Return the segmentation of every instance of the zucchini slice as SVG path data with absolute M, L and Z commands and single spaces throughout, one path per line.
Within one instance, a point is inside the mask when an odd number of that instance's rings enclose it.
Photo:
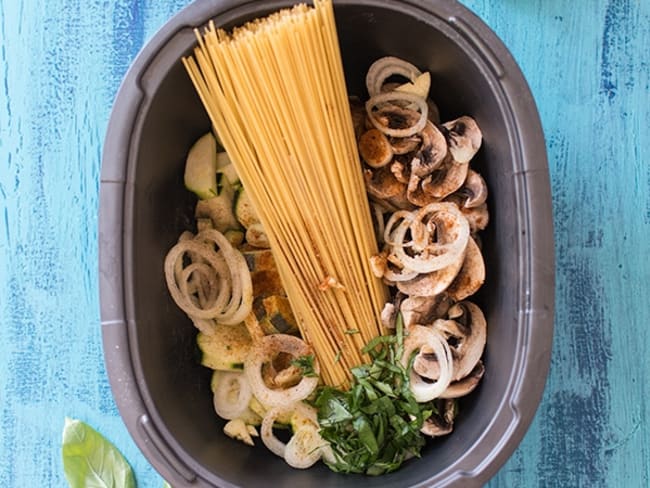
M 199 199 L 206 199 L 217 195 L 217 182 L 216 178 L 217 164 L 217 146 L 215 137 L 210 131 L 198 139 L 189 150 L 186 160 L 184 175 L 184 183 L 186 188 L 196 194 Z
M 205 334 L 200 331 L 197 335 L 197 343 L 201 353 L 201 364 L 214 370 L 235 371 L 239 371 L 243 370 L 245 360 L 251 347 L 252 341 L 244 323 L 232 326 L 228 325 L 215 324 L 214 333 L 210 335 Z

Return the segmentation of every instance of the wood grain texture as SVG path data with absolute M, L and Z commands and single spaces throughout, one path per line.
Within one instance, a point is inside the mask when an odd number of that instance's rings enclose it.
M 497 32 L 520 64 L 538 104 L 546 135 L 552 181 L 557 263 L 556 326 L 551 372 L 542 404 L 528 434 L 511 459 L 491 481 L 489 487 L 650 486 L 649 372 L 647 355 L 650 350 L 650 164 L 650 2 L 635 0 L 573 2 L 566 0 L 464 0 L 465 4 Z M 139 452 L 126 431 L 113 403 L 102 360 L 97 281 L 97 207 L 101 147 L 113 97 L 132 59 L 156 30 L 190 0 L 158 2 L 147 0 L 20 0 L 0 2 L 0 454 L 0 487 L 65 486 L 58 448 L 65 415 L 83 419 L 112 440 L 131 462 L 141 487 L 161 486 L 162 481 Z

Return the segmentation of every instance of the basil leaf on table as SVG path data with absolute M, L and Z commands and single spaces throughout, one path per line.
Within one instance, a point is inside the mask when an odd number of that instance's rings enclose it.
M 65 476 L 71 488 L 103 488 L 107 487 L 122 488 L 136 488 L 135 479 L 131 467 L 114 445 L 87 424 L 79 420 L 66 418 L 63 431 L 62 446 L 62 454 Z

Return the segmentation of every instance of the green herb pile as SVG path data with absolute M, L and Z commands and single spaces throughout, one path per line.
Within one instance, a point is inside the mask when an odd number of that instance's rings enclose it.
M 353 377 L 351 388 L 346 392 L 326 385 L 317 391 L 314 403 L 318 410 L 318 418 L 323 439 L 329 442 L 335 458 L 334 462 L 325 462 L 333 471 L 345 473 L 364 473 L 368 475 L 379 475 L 397 470 L 405 460 L 418 455 L 425 442 L 424 436 L 420 431 L 424 421 L 436 410 L 432 402 L 418 404 L 410 390 L 408 370 L 401 365 L 404 335 L 402 318 L 398 316 L 395 335 L 379 336 L 369 342 L 362 351 L 370 356 L 371 362 L 352 369 Z

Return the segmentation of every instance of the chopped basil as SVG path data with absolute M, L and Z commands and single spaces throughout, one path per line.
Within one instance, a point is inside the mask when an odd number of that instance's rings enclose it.
M 291 360 L 291 365 L 295 366 L 299 368 L 303 376 L 308 377 L 317 377 L 318 375 L 314 368 L 314 362 L 315 358 L 313 354 L 311 355 L 301 356 L 292 361 Z
M 327 386 L 319 387 L 313 403 L 317 407 L 321 436 L 330 443 L 334 456 L 334 461 L 327 464 L 332 470 L 345 473 L 364 473 L 370 475 L 378 475 L 396 470 L 408 458 L 418 456 L 425 443 L 424 437 L 420 430 L 425 419 L 429 417 L 433 410 L 432 402 L 418 404 L 410 390 L 408 372 L 401 364 L 404 334 L 402 318 L 398 315 L 395 335 L 380 336 L 371 340 L 362 351 L 371 357 L 370 363 L 352 368 L 353 380 L 348 392 Z

